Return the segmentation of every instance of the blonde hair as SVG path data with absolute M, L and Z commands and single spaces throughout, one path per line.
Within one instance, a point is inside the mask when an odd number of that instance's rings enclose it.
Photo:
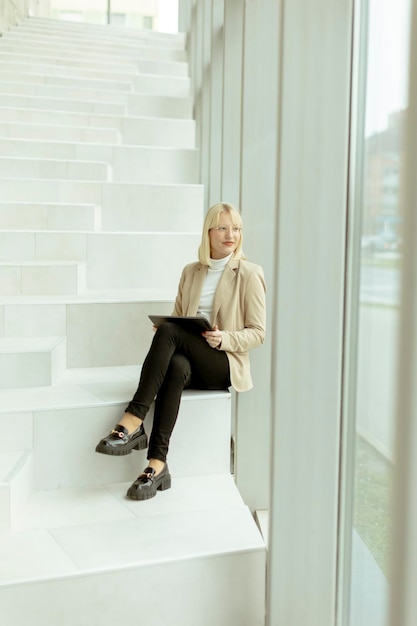
M 219 226 L 218 225 L 220 220 L 221 213 L 228 213 L 232 219 L 234 225 L 242 228 L 242 219 L 240 213 L 233 205 L 223 202 L 212 205 L 206 214 L 203 226 L 201 243 L 198 252 L 199 261 L 204 265 L 211 266 L 209 229 Z M 243 231 L 241 231 L 238 245 L 232 256 L 236 259 L 244 259 L 245 257 L 242 250 L 243 242 Z

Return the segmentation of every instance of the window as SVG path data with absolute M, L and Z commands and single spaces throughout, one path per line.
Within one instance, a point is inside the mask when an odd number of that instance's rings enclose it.
M 395 405 L 401 274 L 400 269 L 401 245 L 401 213 L 400 209 L 404 114 L 406 109 L 409 11 L 410 0 L 366 0 L 357 4 L 362 6 L 362 40 L 358 75 L 363 77 L 358 99 L 356 114 L 358 125 L 355 159 L 355 196 L 359 201 L 352 211 L 360 216 L 360 251 L 352 261 L 357 270 L 357 297 L 352 297 L 348 325 L 351 332 L 345 339 L 353 347 L 350 354 L 355 354 L 355 373 L 347 383 L 349 398 L 346 418 L 350 423 L 352 437 L 347 454 L 351 461 L 347 475 L 349 499 L 347 516 L 350 520 L 345 558 L 350 562 L 350 584 L 345 589 L 345 606 L 350 606 L 350 616 L 345 612 L 343 626 L 386 626 L 388 617 L 392 513 L 392 488 L 393 482 Z
M 153 17 L 151 16 L 144 16 L 143 19 L 143 28 L 148 29 L 153 29 Z

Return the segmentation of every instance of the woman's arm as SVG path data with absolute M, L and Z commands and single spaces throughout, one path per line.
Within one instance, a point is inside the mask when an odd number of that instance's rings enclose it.
M 184 268 L 181 275 L 179 283 L 173 311 L 171 315 L 178 316 L 184 316 L 183 309 L 183 287 L 185 279 L 185 268 Z
M 262 344 L 265 338 L 266 314 L 265 298 L 266 286 L 262 268 L 259 266 L 255 266 L 248 279 L 243 300 L 243 311 L 244 327 L 239 330 L 221 330 L 221 343 L 217 347 L 218 349 L 231 352 L 245 352 Z

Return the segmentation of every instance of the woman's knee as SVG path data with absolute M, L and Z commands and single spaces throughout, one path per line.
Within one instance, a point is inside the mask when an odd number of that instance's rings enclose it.
M 176 353 L 172 357 L 171 359 L 168 373 L 171 380 L 175 380 L 184 385 L 184 386 L 190 381 L 191 377 L 191 366 L 189 361 L 184 355 Z
M 175 334 L 178 328 L 178 325 L 172 322 L 167 321 L 162 323 L 158 326 L 156 330 L 156 334 L 161 335 L 169 335 L 174 333 Z

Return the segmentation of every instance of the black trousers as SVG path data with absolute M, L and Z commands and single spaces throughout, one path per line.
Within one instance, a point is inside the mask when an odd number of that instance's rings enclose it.
M 148 459 L 153 458 L 165 461 L 168 451 L 170 438 L 177 418 L 183 389 L 188 388 L 210 390 L 226 390 L 230 385 L 230 375 L 228 358 L 225 352 L 211 348 L 200 334 L 188 330 L 175 323 L 165 322 L 156 331 L 150 349 L 143 364 L 138 388 L 126 411 L 144 420 L 154 399 L 155 400 L 154 423 L 149 442 Z

